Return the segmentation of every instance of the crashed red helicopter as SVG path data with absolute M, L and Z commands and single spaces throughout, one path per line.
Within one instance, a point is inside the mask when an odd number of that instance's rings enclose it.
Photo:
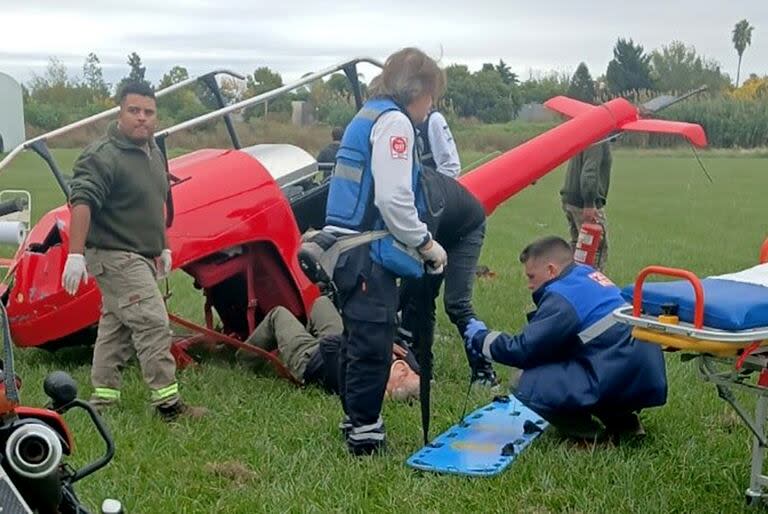
M 174 255 L 174 266 L 189 274 L 205 297 L 204 327 L 170 312 L 171 322 L 184 327 L 193 334 L 174 343 L 174 355 L 181 366 L 191 362 L 186 350 L 198 342 L 221 342 L 259 354 L 272 362 L 280 374 L 291 378 L 276 356 L 242 343 L 264 315 L 278 304 L 303 317 L 319 292 L 303 273 L 297 259 L 302 232 L 311 227 L 322 227 L 332 163 L 319 163 L 303 149 L 288 144 L 241 145 L 229 114 L 262 103 L 340 70 L 349 79 L 358 109 L 363 101 L 357 70 L 359 63 L 382 64 L 370 58 L 355 58 L 263 94 L 226 106 L 216 81 L 216 74 L 236 74 L 220 71 L 184 81 L 156 93 L 158 97 L 197 82 L 207 85 L 220 105 L 217 110 L 158 132 L 155 139 L 164 151 L 169 135 L 223 117 L 233 149 L 203 149 L 172 159 L 168 164 L 172 187 L 172 224 L 168 230 L 169 245 Z M 69 210 L 66 205 L 46 213 L 30 231 L 12 260 L 1 294 L 8 311 L 13 338 L 19 347 L 57 348 L 67 344 L 93 342 L 99 317 L 100 295 L 93 279 L 81 287 L 74 298 L 63 291 L 60 278 L 68 251 Z M 571 119 L 461 176 L 460 181 L 482 202 L 488 214 L 507 199 L 597 141 L 624 131 L 656 132 L 682 135 L 699 148 L 707 145 L 703 128 L 694 124 L 642 118 L 638 108 L 621 97 L 597 106 L 558 96 L 544 104 Z M 23 143 L 0 162 L 0 171 L 22 150 L 32 150 L 45 159 L 65 195 L 68 187 L 46 143 L 48 139 L 116 113 L 116 108 Z M 214 329 L 214 310 L 222 325 Z

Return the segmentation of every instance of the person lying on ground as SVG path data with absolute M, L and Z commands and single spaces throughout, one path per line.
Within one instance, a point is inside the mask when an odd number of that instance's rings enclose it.
M 339 347 L 343 331 L 342 319 L 332 301 L 324 296 L 320 296 L 313 304 L 306 328 L 286 307 L 278 306 L 270 310 L 245 342 L 267 351 L 277 350 L 281 359 L 294 377 L 303 384 L 316 384 L 333 394 L 338 394 L 339 389 L 338 376 L 338 359 Z M 399 345 L 394 345 L 389 377 L 386 389 L 387 396 L 396 400 L 408 400 L 417 399 L 419 394 L 419 385 L 418 366 L 411 352 Z M 246 361 L 259 359 L 248 352 L 238 351 L 238 358 Z

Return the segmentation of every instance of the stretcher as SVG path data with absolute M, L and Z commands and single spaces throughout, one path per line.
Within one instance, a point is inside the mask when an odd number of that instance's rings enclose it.
M 506 396 L 497 396 L 491 403 L 472 412 L 424 447 L 413 454 L 407 461 L 407 465 L 418 470 L 440 473 L 487 477 L 497 475 L 506 469 L 547 427 L 548 423 L 510 394 Z
M 720 397 L 732 407 L 753 435 L 750 482 L 746 494 L 747 505 L 759 504 L 768 497 L 768 476 L 764 471 L 765 454 L 768 441 L 766 434 L 766 418 L 768 414 L 768 263 L 737 273 L 701 279 L 688 270 L 655 266 L 646 267 L 638 275 L 634 285 L 624 289 L 622 293 L 631 304 L 619 308 L 612 314 L 618 322 L 633 326 L 632 335 L 639 340 L 660 345 L 665 351 L 681 351 L 698 363 L 698 369 L 703 379 L 714 384 Z M 750 415 L 733 393 L 734 388 L 756 395 L 757 399 L 754 415 Z M 681 280 L 645 284 L 646 278 L 651 275 L 661 275 Z

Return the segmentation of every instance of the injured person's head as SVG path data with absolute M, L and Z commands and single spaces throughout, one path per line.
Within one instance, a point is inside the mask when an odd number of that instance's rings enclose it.
M 415 400 L 419 398 L 419 384 L 420 380 L 419 376 L 409 365 L 404 359 L 395 358 L 392 363 L 388 382 L 386 388 L 386 396 L 397 401 L 404 401 Z

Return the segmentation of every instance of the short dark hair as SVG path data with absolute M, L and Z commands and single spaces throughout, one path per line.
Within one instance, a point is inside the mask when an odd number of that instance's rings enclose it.
M 563 239 L 557 236 L 547 236 L 536 240 L 526 246 L 521 253 L 519 257 L 520 262 L 524 264 L 530 260 L 544 257 L 552 259 L 559 263 L 566 264 L 573 261 L 573 251 L 570 245 Z
M 127 95 L 132 94 L 148 97 L 154 99 L 156 98 L 154 89 L 147 81 L 128 81 L 121 86 L 117 94 L 117 103 L 122 104 Z
M 339 141 L 342 139 L 344 132 L 344 127 L 340 127 L 336 126 L 338 127 L 333 127 L 331 134 L 332 136 L 332 140 L 335 141 Z

